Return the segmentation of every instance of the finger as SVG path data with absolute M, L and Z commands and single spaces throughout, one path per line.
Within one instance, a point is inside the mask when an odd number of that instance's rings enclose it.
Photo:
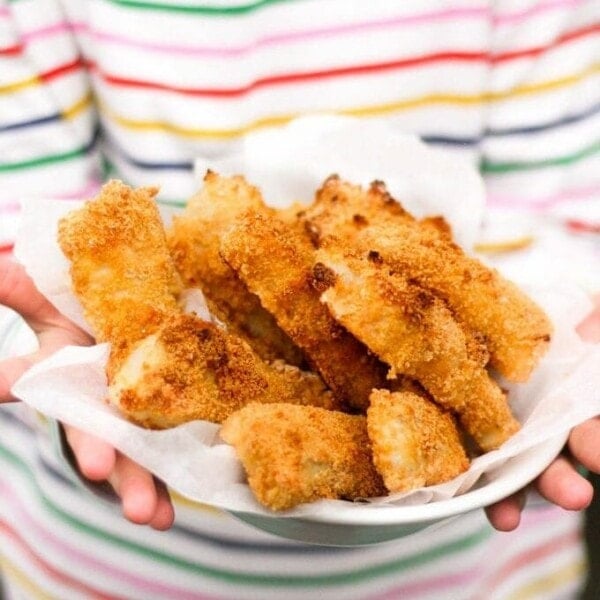
M 173 524 L 175 516 L 173 506 L 167 488 L 162 481 L 155 479 L 155 483 L 157 492 L 157 502 L 155 514 L 149 523 L 151 527 L 157 530 L 162 531 L 169 529 Z
M 521 514 L 526 502 L 526 493 L 524 489 L 497 503 L 489 506 L 485 509 L 487 517 L 493 527 L 499 531 L 507 532 L 516 529 L 520 523 Z
M 583 476 L 579 474 L 571 462 L 565 456 L 560 456 L 541 474 L 536 483 L 536 487 L 541 496 L 547 500 L 567 510 L 583 510 L 589 505 L 593 497 L 593 487 Z
M 83 476 L 92 481 L 103 481 L 109 478 L 115 467 L 116 459 L 116 450 L 106 442 L 92 435 L 72 427 L 65 426 L 65 432 L 67 440 L 75 457 L 79 470 Z
M 32 327 L 36 331 L 44 323 L 52 322 L 59 314 L 56 308 L 38 291 L 30 277 L 26 273 L 22 265 L 3 257 L 0 261 L 0 303 L 11 308 L 21 315 Z
M 121 498 L 123 513 L 126 518 L 135 524 L 150 524 L 156 513 L 158 502 L 158 496 L 153 476 L 147 470 L 123 455 L 117 454 L 115 467 L 108 479 L 117 494 Z
M 574 458 L 586 468 L 595 473 L 600 473 L 600 417 L 595 417 L 575 427 L 570 434 L 568 446 L 570 451 Z
M 70 337 L 70 343 L 78 343 L 83 344 L 90 343 L 91 339 L 87 334 L 60 313 L 53 304 L 48 301 L 38 290 L 22 266 L 12 261 L 0 257 L 0 303 L 14 310 L 23 317 L 36 334 L 44 334 L 49 331 L 54 336 L 64 335 Z

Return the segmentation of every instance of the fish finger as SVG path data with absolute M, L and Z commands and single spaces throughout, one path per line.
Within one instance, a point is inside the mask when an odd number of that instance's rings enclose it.
M 447 224 L 437 219 L 412 220 L 396 208 L 395 218 L 390 211 L 359 209 L 366 206 L 394 206 L 381 184 L 373 185 L 367 190 L 333 179 L 323 187 L 313 206 L 305 212 L 307 227 L 318 233 L 320 243 L 326 243 L 327 236 L 334 236 L 366 252 L 375 251 L 390 267 L 434 293 L 448 304 L 459 321 L 474 333 L 476 337 L 471 346 L 476 349 L 478 339 L 483 340 L 490 356 L 490 364 L 509 380 L 520 382 L 527 379 L 549 346 L 553 327 L 542 309 L 514 284 L 502 277 L 498 271 L 485 265 L 476 258 L 468 256 L 459 246 L 452 242 Z M 352 210 L 339 211 L 339 205 L 351 206 Z
M 386 489 L 380 476 L 373 465 L 365 417 L 311 407 L 285 404 L 250 404 L 229 417 L 221 427 L 220 434 L 224 441 L 233 445 L 246 471 L 249 486 L 260 503 L 274 510 L 285 510 L 302 503 L 323 499 L 341 499 L 352 500 L 385 495 Z
M 221 252 L 224 258 L 246 284 L 260 299 L 263 306 L 275 316 L 279 325 L 304 352 L 310 364 L 320 375 L 336 396 L 347 400 L 351 406 L 361 410 L 366 408 L 371 389 L 385 386 L 385 367 L 358 340 L 335 321 L 327 309 L 319 300 L 319 293 L 315 287 L 322 284 L 313 274 L 314 250 L 307 238 L 293 228 L 289 228 L 272 214 L 264 211 L 249 211 L 235 223 L 222 239 Z
M 374 390 L 371 395 L 369 408 L 367 410 L 367 430 L 372 445 L 373 461 L 389 492 L 405 492 L 415 488 L 443 483 L 455 477 L 467 469 L 470 461 L 462 444 L 461 437 L 453 415 L 422 395 L 409 392 L 391 392 L 387 390 Z
M 340 251 L 336 254 L 329 248 L 317 251 L 317 265 L 330 271 L 329 286 L 320 296 L 335 318 L 391 367 L 389 376 L 406 375 L 417 380 L 439 404 L 458 415 L 462 425 L 482 450 L 487 451 L 498 447 L 519 429 L 519 424 L 512 414 L 505 395 L 484 369 L 468 354 L 465 334 L 442 300 L 390 271 L 373 256 L 368 260 Z
M 302 353 L 278 326 L 273 316 L 262 307 L 258 298 L 250 292 L 219 254 L 219 239 L 239 214 L 250 208 L 264 208 L 261 192 L 240 176 L 224 177 L 208 170 L 204 178 L 202 189 L 189 200 L 185 209 L 174 217 L 167 238 L 170 250 L 177 268 L 187 285 L 202 289 L 212 314 L 227 325 L 228 329 L 243 337 L 261 357 L 267 360 L 283 359 L 289 364 L 300 366 L 305 363 Z

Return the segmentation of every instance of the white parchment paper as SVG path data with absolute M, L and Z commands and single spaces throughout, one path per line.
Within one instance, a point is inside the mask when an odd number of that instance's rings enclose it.
M 385 181 L 393 195 L 418 215 L 444 214 L 452 224 L 458 240 L 468 249 L 475 240 L 484 205 L 484 187 L 473 167 L 452 155 L 429 148 L 413 137 L 394 135 L 380 123 L 324 117 L 300 120 L 283 129 L 250 136 L 238 155 L 221 161 L 197 160 L 199 176 L 209 167 L 224 174 L 241 173 L 262 189 L 268 202 L 281 205 L 294 201 L 308 201 L 325 177 L 334 172 L 358 184 L 377 179 Z M 164 480 L 173 489 L 191 499 L 230 510 L 273 515 L 255 501 L 245 483 L 243 470 L 232 448 L 219 440 L 219 425 L 198 421 L 164 431 L 149 431 L 132 424 L 105 402 L 107 387 L 104 368 L 108 354 L 108 346 L 68 347 L 30 369 L 13 388 L 16 396 L 48 416 L 101 437 Z M 600 347 L 581 342 L 574 328 L 591 309 L 589 297 L 573 283 L 545 278 L 512 261 L 510 277 L 544 307 L 556 327 L 550 350 L 527 384 L 501 384 L 509 390 L 510 403 L 524 428 L 498 450 L 475 459 L 468 472 L 445 484 L 403 495 L 394 495 L 373 501 L 382 504 L 408 505 L 445 499 L 467 492 L 484 474 L 499 473 L 507 479 L 519 472 L 519 456 L 551 439 L 563 437 L 575 425 L 600 413 Z M 78 302 L 70 290 L 68 264 L 56 243 L 56 223 L 61 216 L 76 206 L 73 202 L 38 202 L 24 206 L 22 225 L 15 251 L 40 290 L 65 314 L 89 331 Z M 335 501 L 322 501 L 287 511 L 284 516 L 334 515 L 340 504 Z M 345 503 L 348 510 L 365 511 L 366 505 Z

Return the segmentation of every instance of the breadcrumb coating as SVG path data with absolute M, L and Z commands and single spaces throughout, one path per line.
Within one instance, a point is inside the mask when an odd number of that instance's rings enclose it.
M 212 171 L 207 171 L 201 190 L 191 198 L 183 212 L 174 217 L 167 239 L 177 269 L 188 286 L 201 288 L 212 313 L 232 331 L 244 338 L 264 360 L 284 359 L 287 363 L 299 366 L 306 365 L 302 353 L 278 326 L 273 316 L 262 307 L 258 298 L 250 292 L 219 254 L 220 237 L 231 225 L 237 216 L 249 208 L 261 209 L 265 207 L 260 191 L 241 176 L 223 177 Z
M 318 264 L 332 272 L 331 286 L 321 294 L 321 299 L 328 307 L 335 318 L 391 367 L 389 376 L 406 375 L 417 380 L 440 405 L 458 414 L 461 423 L 482 450 L 487 451 L 498 447 L 520 428 L 513 416 L 504 393 L 483 368 L 468 354 L 465 334 L 442 300 L 394 273 L 381 263 L 328 247 L 317 251 Z
M 260 299 L 263 306 L 275 316 L 279 325 L 304 352 L 311 364 L 338 398 L 345 399 L 356 409 L 364 410 L 368 404 L 368 398 L 373 387 L 385 388 L 385 367 L 361 343 L 334 320 L 325 306 L 320 302 L 318 288 L 324 284 L 313 271 L 314 250 L 307 238 L 294 228 L 290 228 L 270 212 L 253 210 L 242 216 L 222 238 L 221 249 L 222 256 L 246 284 Z
M 453 416 L 422 395 L 409 392 L 391 392 L 387 390 L 374 390 L 371 395 L 369 407 L 367 411 L 367 428 L 373 451 L 373 461 L 389 492 L 406 492 L 419 487 L 439 484 L 448 481 L 468 469 L 470 462 L 461 441 L 461 436 Z
M 61 249 L 70 262 L 70 273 L 74 292 L 82 304 L 85 318 L 92 328 L 98 342 L 111 342 L 113 346 L 112 369 L 117 368 L 133 344 L 154 332 L 160 325 L 166 315 L 178 310 L 176 296 L 181 290 L 181 283 L 166 245 L 164 229 L 155 200 L 157 188 L 133 189 L 114 179 L 104 186 L 96 199 L 86 202 L 82 208 L 71 212 L 59 221 L 58 238 Z
M 246 471 L 250 488 L 261 503 L 274 510 L 286 510 L 299 504 L 322 499 L 343 499 L 352 500 L 383 495 L 386 489 L 372 462 L 371 449 L 364 416 L 346 414 L 313 407 L 284 404 L 250 404 L 229 417 L 220 430 L 221 437 L 234 447 Z
M 474 337 L 469 346 L 481 365 L 489 352 L 491 366 L 511 381 L 525 382 L 548 348 L 552 332 L 552 326 L 544 311 L 514 284 L 474 257 L 467 256 L 461 248 L 452 241 L 450 227 L 440 218 L 429 218 L 419 222 L 402 212 L 401 207 L 382 211 L 381 207 L 395 207 L 382 183 L 376 183 L 366 190 L 341 181 L 337 178 L 330 178 L 317 195 L 315 203 L 303 214 L 308 228 L 313 230 L 317 244 L 325 245 L 331 236 L 366 253 L 374 253 L 392 268 L 445 301 L 463 326 L 472 330 Z
M 293 366 L 278 364 L 271 366 L 261 360 L 244 341 L 214 325 L 189 314 L 172 314 L 157 332 L 142 341 L 131 353 L 112 381 L 109 392 L 109 400 L 133 421 L 148 428 L 168 428 L 196 419 L 220 423 L 235 411 L 251 402 L 283 402 L 314 405 L 328 409 L 340 409 L 340 405 L 318 377 L 311 373 L 306 373 Z

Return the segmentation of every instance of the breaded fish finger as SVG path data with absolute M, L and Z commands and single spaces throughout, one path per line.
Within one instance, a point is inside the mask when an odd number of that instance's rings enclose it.
M 262 307 L 258 298 L 248 290 L 232 269 L 219 256 L 219 239 L 239 214 L 250 208 L 259 209 L 265 207 L 259 189 L 249 184 L 242 176 L 223 177 L 209 170 L 205 175 L 202 189 L 190 199 L 184 211 L 174 218 L 167 236 L 168 244 L 178 270 L 189 287 L 201 287 L 211 311 L 217 318 L 226 324 L 229 330 L 243 337 L 264 360 L 282 359 L 292 365 L 301 365 L 305 361 L 301 352 L 278 326 L 274 318 Z
M 262 211 L 248 211 L 222 238 L 221 251 L 224 258 L 246 284 L 260 299 L 263 306 L 274 315 L 279 325 L 304 352 L 313 368 L 318 372 L 337 397 L 346 399 L 354 408 L 365 409 L 371 389 L 385 386 L 385 368 L 361 343 L 334 320 L 327 309 L 319 300 L 319 294 L 314 285 L 322 285 L 313 275 L 314 250 L 306 237 L 296 230 L 287 226 L 270 213 Z
M 330 287 L 320 296 L 335 318 L 391 367 L 390 375 L 403 374 L 415 379 L 428 391 L 436 402 L 457 414 L 463 426 L 482 450 L 487 451 L 498 447 L 520 428 L 511 412 L 505 395 L 484 369 L 468 355 L 465 334 L 442 301 L 421 288 L 392 273 L 377 260 L 362 259 L 340 251 L 336 255 L 330 247 L 317 250 L 317 260 L 331 271 Z
M 154 188 L 132 189 L 118 181 L 111 181 L 104 186 L 96 199 L 86 202 L 83 207 L 70 213 L 59 222 L 58 239 L 61 248 L 70 262 L 70 273 L 74 290 L 83 307 L 85 317 L 99 342 L 110 342 L 113 346 L 113 366 L 117 366 L 132 344 L 154 332 L 160 325 L 166 315 L 178 310 L 176 295 L 181 289 L 181 283 L 167 248 L 163 226 L 154 198 L 158 190 Z
M 298 220 L 302 222 L 313 244 L 317 248 L 331 243 L 345 247 L 361 248 L 361 235 L 363 231 L 375 226 L 394 233 L 410 231 L 412 236 L 418 235 L 419 239 L 437 239 L 452 240 L 451 228 L 441 216 L 429 217 L 418 220 L 405 210 L 401 204 L 390 195 L 384 183 L 380 181 L 374 181 L 366 188 L 343 181 L 337 176 L 329 176 L 319 189 L 312 204 L 297 212 Z M 469 354 L 483 367 L 489 360 L 489 353 L 484 336 L 460 319 L 461 325 L 466 334 Z
M 246 471 L 249 485 L 259 502 L 274 510 L 286 510 L 299 504 L 325 498 L 350 500 L 383 495 L 387 491 L 372 462 L 365 417 L 311 407 L 285 404 L 250 404 L 229 417 L 222 426 L 220 433 L 222 438 L 234 447 Z
M 419 487 L 444 483 L 468 469 L 469 461 L 453 416 L 425 397 L 411 392 L 391 392 L 387 390 L 374 390 L 371 395 L 369 407 L 367 411 L 367 429 L 373 452 L 373 461 L 389 492 L 405 492 Z
M 284 402 L 314 405 L 329 409 L 342 408 L 317 376 L 288 365 L 269 365 L 261 360 L 245 342 L 211 323 L 206 322 L 191 314 L 172 314 L 157 331 L 143 340 L 134 348 L 112 380 L 109 389 L 109 400 L 126 414 L 130 420 L 149 428 L 166 428 L 197 419 L 220 423 L 232 413 L 250 402 Z
M 315 206 L 306 210 L 307 227 L 317 233 L 321 242 L 326 241 L 327 236 L 334 235 L 367 252 L 371 250 L 378 252 L 383 260 L 395 269 L 446 301 L 460 321 L 482 337 L 490 354 L 490 364 L 511 381 L 526 381 L 548 347 L 553 327 L 543 310 L 515 285 L 475 258 L 467 256 L 460 247 L 453 243 L 444 223 L 434 219 L 426 219 L 421 222 L 413 221 L 397 209 L 396 217 L 388 211 L 363 208 L 394 206 L 382 184 L 373 185 L 367 190 L 334 179 L 328 181 L 315 201 Z M 342 211 L 338 210 L 340 205 L 348 207 Z

